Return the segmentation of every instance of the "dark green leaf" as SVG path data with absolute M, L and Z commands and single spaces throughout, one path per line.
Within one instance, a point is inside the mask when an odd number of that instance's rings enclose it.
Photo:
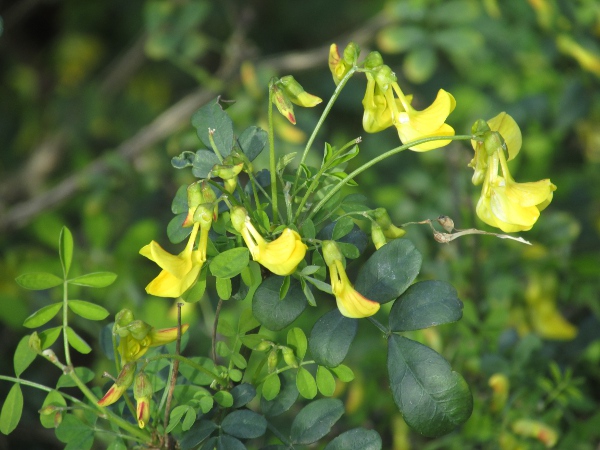
M 38 333 L 38 337 L 40 338 L 41 344 L 41 349 L 45 349 L 49 347 L 56 341 L 60 334 L 62 329 L 62 325 L 57 327 L 50 328 Z
M 354 225 L 350 232 L 341 238 L 340 238 L 338 243 L 345 243 L 354 245 L 358 249 L 359 253 L 363 253 L 369 243 L 369 239 L 365 233 L 355 224 Z M 330 223 L 316 234 L 318 239 L 328 240 L 333 239 L 333 234 L 335 223 Z M 312 264 L 315 264 L 314 260 Z
M 210 151 L 206 150 L 198 150 L 195 155 L 192 172 L 193 175 L 198 178 L 207 178 L 215 165 L 220 164 L 220 160 L 216 154 Z
M 267 424 L 266 420 L 262 415 L 250 410 L 245 409 L 234 411 L 227 415 L 221 424 L 222 428 L 224 432 L 241 439 L 252 439 L 262 436 L 266 431 Z
M 29 343 L 30 335 L 25 335 L 19 342 L 15 351 L 13 359 L 14 364 L 14 368 L 16 376 L 19 377 L 29 366 L 33 362 L 37 355 L 35 351 L 30 348 Z
M 63 303 L 59 302 L 44 307 L 35 312 L 25 319 L 23 326 L 30 328 L 35 328 L 45 324 L 53 318 L 55 317 L 62 307 Z
M 360 256 L 360 252 L 358 248 L 354 245 L 349 243 L 339 242 L 338 241 L 338 245 L 342 253 L 346 258 L 355 259 L 359 257 Z
M 271 375 L 269 378 L 276 376 L 280 381 L 281 388 L 278 395 L 272 400 L 268 400 L 262 396 L 261 401 L 261 411 L 267 416 L 277 416 L 290 409 L 295 404 L 299 394 L 296 384 L 296 377 L 294 372 L 289 370 L 282 373 L 281 376 L 275 375 Z
M 68 283 L 71 284 L 90 287 L 102 288 L 110 285 L 117 279 L 117 275 L 111 272 L 97 272 L 84 275 L 68 280 Z
M 93 443 L 93 430 L 73 414 L 66 414 L 63 418 L 62 422 L 56 430 L 56 436 L 61 442 L 69 444 L 71 449 L 89 450 Z
M 281 330 L 290 324 L 303 312 L 307 304 L 307 300 L 302 291 L 300 284 L 297 280 L 292 280 L 291 284 L 286 296 L 280 300 L 279 295 L 283 277 L 277 276 L 271 276 L 264 281 L 257 289 L 253 300 L 253 313 L 256 319 L 265 327 L 273 331 Z
M 471 415 L 473 404 L 471 393 L 467 384 L 460 374 L 451 370 L 450 366 L 444 358 L 428 347 L 404 337 L 393 335 L 389 338 L 388 347 L 388 369 L 390 384 L 394 400 L 401 412 L 406 423 L 420 433 L 429 437 L 436 437 L 448 433 L 457 426 L 465 422 Z
M 246 450 L 246 446 L 240 441 L 238 439 L 228 435 L 220 435 L 222 436 L 210 438 L 202 447 L 202 450 Z
M 209 385 L 213 381 L 213 377 L 203 372 L 201 372 L 186 364 L 180 364 L 179 368 L 179 372 L 189 381 L 193 384 L 200 385 Z M 216 373 L 216 369 L 214 363 L 211 359 L 203 357 L 193 357 L 189 358 L 194 362 L 199 364 L 209 370 Z
M 291 432 L 291 439 L 294 444 L 310 444 L 317 441 L 326 435 L 343 414 L 344 410 L 343 403 L 338 399 L 319 399 L 305 406 L 297 415 L 292 423 Z
M 345 216 L 334 222 L 334 227 L 332 233 L 332 239 L 337 241 L 351 232 L 355 225 L 353 219 L 347 216 Z
M 84 318 L 91 320 L 102 320 L 109 316 L 109 311 L 103 307 L 99 305 L 90 302 L 79 300 L 68 300 L 68 307 L 76 314 Z
M 252 400 L 253 400 L 256 395 L 256 390 L 252 384 L 246 383 L 241 383 L 243 384 L 236 385 L 231 391 L 234 401 L 232 408 L 240 408 L 244 406 Z
M 67 327 L 67 336 L 69 343 L 73 348 L 81 353 L 86 354 L 90 353 L 92 349 L 87 342 L 76 333 L 71 327 Z
M 191 233 L 193 227 L 184 227 L 182 226 L 188 214 L 186 211 L 177 215 L 170 220 L 167 226 L 167 235 L 171 243 L 176 244 L 181 242 L 185 240 Z
M 73 252 L 73 239 L 72 235 L 70 231 L 67 227 L 63 227 L 60 234 L 59 239 L 59 255 L 63 269 L 64 276 L 67 277 L 69 272 L 72 260 Z
M 249 161 L 253 161 L 262 151 L 268 141 L 268 135 L 266 131 L 256 126 L 251 126 L 242 132 L 238 139 L 238 143 L 241 149 Z
M 183 436 L 182 440 L 180 442 L 180 446 L 181 450 L 190 450 L 194 448 L 211 435 L 213 431 L 217 430 L 217 426 L 214 422 L 206 420 L 201 420 L 195 423 Z
M 221 278 L 231 278 L 241 273 L 244 268 L 248 266 L 249 262 L 249 252 L 247 248 L 243 247 L 238 247 L 223 252 L 216 256 L 211 262 L 209 267 L 212 275 Z
M 10 390 L 3 404 L 0 414 L 0 432 L 6 435 L 10 434 L 17 426 L 21 418 L 23 407 L 23 395 L 19 384 L 14 384 Z
M 315 397 L 317 393 L 317 385 L 315 379 L 310 372 L 308 372 L 305 368 L 301 366 L 298 370 L 296 377 L 296 384 L 298 391 L 304 398 L 311 399 Z
M 63 279 L 56 276 L 52 274 L 43 272 L 34 272 L 32 273 L 27 273 L 19 276 L 15 280 L 20 286 L 26 289 L 33 290 L 42 290 L 47 289 L 61 285 L 63 283 Z
M 412 331 L 459 320 L 462 316 L 463 303 L 458 299 L 457 293 L 453 286 L 445 282 L 429 280 L 417 283 L 409 287 L 406 291 L 394 304 L 390 312 L 389 318 L 390 330 L 395 331 Z
M 356 334 L 358 326 L 358 320 L 345 317 L 340 313 L 338 309 L 334 309 L 324 315 L 316 322 L 311 331 L 309 342 L 309 350 L 314 360 L 320 365 L 330 367 L 338 366 L 345 358 Z
M 195 156 L 194 152 L 188 151 L 183 151 L 180 155 L 176 156 L 171 159 L 171 164 L 174 168 L 179 169 L 183 169 L 193 165 L 193 161 Z
M 91 369 L 84 367 L 78 367 L 74 369 L 75 373 L 82 382 L 86 384 L 94 379 L 95 373 Z M 76 387 L 77 385 L 71 376 L 67 374 L 63 374 L 59 379 L 56 386 L 57 389 L 64 387 Z
M 312 239 L 316 237 L 316 232 L 314 224 L 312 220 L 310 219 L 306 219 L 302 224 L 301 229 L 300 227 L 301 234 L 304 238 L 308 239 Z
M 326 446 L 324 450 L 382 450 L 382 440 L 378 433 L 374 430 L 369 430 L 362 428 L 355 428 L 341 434 L 334 439 Z
M 177 214 L 188 213 L 189 208 L 187 196 L 187 190 L 188 186 L 182 184 L 178 189 L 173 199 L 171 206 L 171 210 L 173 214 Z
M 212 148 L 209 136 L 209 129 L 213 131 L 213 139 L 216 146 L 222 157 L 224 158 L 230 154 L 233 146 L 233 125 L 230 118 L 221 106 L 218 99 L 208 103 L 193 114 L 192 119 L 192 124 L 196 129 L 198 136 L 205 145 Z
M 385 303 L 394 300 L 403 293 L 418 275 L 421 265 L 422 257 L 411 242 L 405 239 L 395 239 L 382 247 L 372 255 L 359 271 L 355 283 L 355 289 L 369 299 L 381 303 Z

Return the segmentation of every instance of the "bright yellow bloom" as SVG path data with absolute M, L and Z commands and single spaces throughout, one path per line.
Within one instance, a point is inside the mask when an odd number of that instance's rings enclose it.
M 136 364 L 132 363 L 124 365 L 120 373 L 115 382 L 103 397 L 96 403 L 100 406 L 108 406 L 118 401 L 123 394 L 129 387 L 132 383 L 134 379 Z
M 474 144 L 476 155 L 471 165 L 476 171 L 485 169 L 482 192 L 476 208 L 477 214 L 482 221 L 505 232 L 527 231 L 534 225 L 543 209 L 551 202 L 556 186 L 546 179 L 535 182 L 519 183 L 512 178 L 508 166 L 504 146 L 510 158 L 516 156 L 520 149 L 522 140 L 520 131 L 515 121 L 504 112 L 487 122 L 493 132 L 498 131 L 504 139 L 504 145 L 491 152 L 482 142 Z M 502 176 L 497 173 L 502 171 Z
M 336 259 L 329 264 L 331 283 L 333 293 L 336 299 L 337 306 L 341 314 L 350 318 L 362 318 L 372 316 L 381 308 L 379 303 L 366 298 L 355 290 L 348 278 L 341 260 Z
M 140 254 L 157 263 L 162 270 L 157 277 L 146 286 L 146 292 L 151 295 L 162 297 L 167 297 L 178 298 L 194 284 L 206 259 L 206 247 L 210 225 L 207 227 L 202 227 L 200 242 L 197 250 L 193 249 L 198 231 L 201 223 L 195 222 L 187 244 L 184 250 L 178 255 L 173 255 L 163 249 L 157 242 L 153 241 L 140 250 Z
M 118 351 L 121 357 L 123 363 L 134 361 L 140 358 L 147 352 L 149 348 L 164 345 L 172 342 L 176 340 L 178 331 L 176 327 L 161 329 L 157 330 L 150 326 L 147 333 L 142 332 L 137 334 L 135 331 L 136 325 L 139 323 L 148 326 L 141 321 L 137 320 L 132 322 L 127 326 L 119 329 L 120 341 L 118 347 Z M 183 334 L 189 329 L 189 324 L 184 324 L 181 328 L 181 333 Z M 134 330 L 132 333 L 130 330 Z
M 299 263 L 303 260 L 306 253 L 307 247 L 302 241 L 300 235 L 287 227 L 278 238 L 271 242 L 267 242 L 247 219 L 243 227 L 240 231 L 245 242 L 249 249 L 253 259 L 275 274 L 283 276 L 292 274 L 296 269 Z

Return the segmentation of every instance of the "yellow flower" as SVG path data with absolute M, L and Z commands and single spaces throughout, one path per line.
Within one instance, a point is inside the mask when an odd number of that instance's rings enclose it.
M 362 318 L 372 316 L 381 308 L 379 303 L 366 298 L 355 290 L 348 278 L 341 260 L 336 259 L 329 264 L 329 269 L 330 273 L 332 290 L 336 300 L 337 306 L 341 314 L 350 318 Z
M 178 298 L 192 286 L 196 281 L 203 264 L 206 260 L 206 247 L 210 225 L 207 227 L 202 227 L 200 242 L 197 250 L 193 249 L 198 231 L 200 227 L 200 222 L 195 222 L 187 244 L 184 250 L 178 255 L 173 255 L 163 249 L 157 242 L 153 241 L 140 250 L 140 254 L 157 263 L 162 270 L 157 277 L 146 286 L 146 292 L 151 295 L 162 297 L 167 297 Z
M 157 330 L 150 326 L 139 320 L 135 320 L 125 327 L 121 327 L 118 331 L 120 338 L 118 349 L 122 362 L 127 363 L 139 359 L 147 352 L 149 348 L 164 345 L 172 342 L 176 340 L 178 331 L 176 327 L 161 329 Z M 184 324 L 181 328 L 181 333 L 183 334 L 189 329 L 189 324 Z M 143 328 L 149 331 L 137 332 L 137 328 Z
M 476 168 L 485 169 L 482 192 L 476 208 L 477 214 L 482 221 L 505 232 L 513 232 L 530 230 L 539 217 L 541 211 L 551 202 L 556 186 L 547 179 L 535 182 L 519 183 L 512 178 L 508 167 L 505 149 L 511 159 L 520 151 L 522 139 L 518 125 L 507 113 L 502 113 L 488 122 L 491 132 L 499 132 L 505 141 L 495 149 L 481 142 L 474 144 L 476 156 L 470 165 Z M 497 135 L 489 134 L 489 141 L 497 142 Z M 497 173 L 502 171 L 502 176 Z
M 254 227 L 248 219 L 246 219 L 243 227 L 240 231 L 245 242 L 249 249 L 253 259 L 275 274 L 283 276 L 292 274 L 296 269 L 299 263 L 303 260 L 306 253 L 307 247 L 301 240 L 301 236 L 296 232 L 287 227 L 278 238 L 271 242 L 267 242 Z

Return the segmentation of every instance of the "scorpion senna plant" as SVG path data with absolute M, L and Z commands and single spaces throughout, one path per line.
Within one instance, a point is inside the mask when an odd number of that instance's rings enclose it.
M 171 208 L 175 215 L 166 230 L 171 244 L 185 243 L 182 251 L 172 254 L 153 240 L 138 252 L 158 266 L 157 276 L 145 286 L 148 295 L 215 307 L 212 344 L 207 355 L 183 356 L 190 335 L 206 325 L 176 323 L 164 330 L 136 318 L 133 311 L 123 308 L 103 330 L 109 359 L 115 360 L 106 388 L 87 386 L 96 376 L 89 368 L 73 366 L 71 350 L 87 354 L 93 349 L 69 324 L 68 311 L 90 320 L 105 320 L 110 313 L 102 306 L 68 297 L 71 285 L 102 288 L 111 284 L 117 275 L 104 271 L 69 278 L 74 243 L 70 230 L 63 228 L 59 240 L 62 276 L 41 272 L 25 274 L 16 279 L 22 287 L 37 290 L 63 287 L 62 301 L 45 306 L 25 320 L 26 328 L 40 328 L 62 311 L 60 326 L 32 332 L 21 341 L 15 353 L 15 377 L 0 376 L 13 384 L 2 410 L 0 423 L 3 433 L 12 432 L 19 422 L 23 401 L 21 386 L 29 386 L 48 393 L 39 411 L 42 426 L 56 429 L 56 436 L 70 448 L 90 449 L 96 439 L 113 449 L 135 448 L 286 449 L 312 444 L 324 438 L 344 412 L 343 402 L 333 396 L 336 384 L 352 382 L 354 372 L 343 363 L 352 346 L 361 319 L 381 331 L 387 343 L 388 381 L 393 399 L 407 424 L 425 436 L 442 436 L 465 422 L 472 412 L 472 397 L 466 381 L 435 351 L 403 334 L 461 319 L 463 306 L 454 287 L 444 281 L 417 281 L 422 259 L 401 225 L 394 225 L 385 208 L 373 207 L 363 195 L 342 195 L 340 190 L 369 168 L 406 150 L 421 152 L 438 150 L 453 141 L 470 141 L 473 148 L 473 184 L 482 188 L 475 212 L 484 223 L 506 233 L 530 230 L 550 201 L 556 186 L 549 181 L 515 182 L 507 163 L 517 157 L 523 140 L 518 125 L 505 111 L 488 120 L 477 120 L 469 135 L 457 135 L 446 119 L 460 103 L 442 88 L 431 105 L 419 111 L 378 52 L 372 52 L 360 63 L 358 46 L 352 42 L 340 53 L 336 44 L 330 47 L 329 66 L 336 87 L 300 156 L 278 154 L 274 137 L 273 106 L 294 125 L 294 107 L 318 107 L 322 100 L 308 92 L 290 75 L 269 81 L 268 132 L 254 126 L 237 133 L 220 97 L 200 108 L 191 119 L 204 148 L 172 158 L 174 169 L 190 169 L 196 181 L 178 189 Z M 349 78 L 363 74 L 366 79 L 362 125 L 368 134 L 396 127 L 401 144 L 346 172 L 348 162 L 359 154 L 358 138 L 342 145 L 325 144 L 320 166 L 314 168 L 305 162 L 318 133 Z M 325 449 L 381 449 L 383 443 L 377 431 L 358 427 L 337 435 Z M 63 373 L 56 388 L 19 378 L 37 355 L 47 360 Z M 437 241 L 448 242 L 469 230 L 455 230 L 453 220 L 443 215 L 437 220 L 446 233 L 434 232 Z M 325 311 L 309 330 L 295 322 L 309 306 Z M 272 418 L 290 410 L 300 396 L 307 401 L 289 417 L 288 433 Z M 252 161 L 268 147 L 268 167 L 258 168 Z M 219 312 L 230 307 L 239 312 L 235 321 L 223 318 Z M 207 292 L 208 278 L 214 280 L 213 299 Z M 83 397 L 63 391 L 74 385 Z M 54 346 L 60 335 L 64 344 L 60 353 Z M 369 234 L 375 248 L 367 245 Z M 391 309 L 380 306 L 393 301 Z M 295 170 L 287 168 L 296 159 Z M 472 229 L 473 233 L 495 234 Z

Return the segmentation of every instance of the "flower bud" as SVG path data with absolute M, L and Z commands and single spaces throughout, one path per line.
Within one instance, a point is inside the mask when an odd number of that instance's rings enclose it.
M 372 213 L 377 223 L 381 228 L 386 238 L 390 239 L 394 239 L 399 238 L 405 235 L 406 231 L 404 229 L 394 226 L 385 208 L 378 208 Z
M 217 198 L 217 197 L 214 191 L 209 183 L 204 180 L 203 180 L 201 184 L 202 195 L 204 204 L 205 203 L 212 203 L 216 202 Z
M 239 163 L 234 165 L 215 165 L 209 173 L 209 177 L 218 177 L 224 180 L 232 179 L 238 175 L 242 171 L 243 167 L 243 163 Z
M 471 131 L 472 135 L 479 136 L 483 135 L 483 133 L 490 130 L 489 124 L 484 120 L 482 119 L 478 119 L 472 126 L 472 127 Z
M 507 148 L 504 140 L 502 136 L 499 132 L 495 131 L 489 131 L 484 133 L 483 137 L 484 139 L 484 147 L 486 151 L 487 155 L 492 156 L 494 153 Z
M 327 240 L 322 242 L 322 247 L 323 257 L 328 267 L 336 261 L 343 261 L 344 258 L 339 247 L 335 241 L 331 240 Z
M 273 348 L 270 352 L 267 358 L 267 364 L 268 372 L 271 373 L 275 371 L 277 367 L 278 361 L 278 352 L 276 348 Z
M 120 327 L 124 327 L 130 323 L 134 320 L 134 316 L 132 311 L 128 309 L 123 309 L 117 313 L 115 317 L 115 322 L 116 326 Z
M 376 249 L 380 249 L 381 247 L 387 243 L 387 240 L 380 226 L 380 225 L 375 222 L 371 224 L 371 237 Z
M 148 376 L 144 372 L 140 372 L 136 377 L 134 385 L 134 397 L 137 403 L 136 412 L 136 416 L 139 428 L 144 428 L 150 419 L 150 404 L 153 392 L 152 384 Z
M 200 223 L 200 228 L 206 227 L 210 227 L 212 223 L 214 214 L 214 205 L 211 203 L 203 203 L 197 207 L 194 213 L 194 222 Z
M 386 65 L 380 65 L 374 72 L 375 79 L 377 84 L 381 89 L 384 93 L 389 87 L 389 86 L 397 81 L 397 77 L 390 67 Z
M 282 349 L 282 353 L 284 361 L 290 366 L 297 369 L 298 365 L 297 360 L 295 356 L 294 352 L 291 348 L 287 347 L 283 347 Z
M 119 400 L 122 395 L 129 387 L 133 383 L 136 367 L 136 363 L 131 362 L 124 365 L 120 373 L 115 382 L 107 392 L 102 399 L 97 402 L 98 405 L 103 406 L 108 406 Z
M 338 85 L 343 78 L 350 70 L 358 58 L 360 51 L 357 45 L 350 42 L 344 51 L 344 58 L 341 57 L 337 44 L 331 44 L 330 49 L 328 63 L 335 84 Z
M 274 82 L 270 87 L 272 94 L 272 100 L 275 105 L 280 113 L 289 120 L 292 124 L 296 125 L 296 119 L 294 114 L 293 107 L 292 103 L 285 93 Z
M 497 412 L 503 409 L 505 405 L 508 398 L 510 381 L 507 376 L 501 373 L 496 373 L 489 378 L 488 385 L 492 388 L 493 392 L 491 402 L 491 411 Z
M 235 206 L 231 211 L 230 218 L 233 228 L 237 231 L 241 233 L 245 226 L 247 216 L 247 212 L 245 208 L 239 206 Z
M 313 107 L 322 102 L 322 99 L 314 95 L 307 93 L 299 83 L 295 80 L 293 76 L 289 75 L 283 77 L 279 80 L 279 84 L 283 87 L 283 90 L 291 102 L 302 107 Z
M 196 182 L 189 185 L 187 189 L 187 194 L 188 208 L 193 209 L 199 205 L 199 204 L 204 202 L 201 185 L 197 182 Z
M 354 42 L 350 42 L 344 50 L 343 56 L 344 62 L 350 65 L 350 66 L 354 66 L 356 63 L 360 54 L 360 49 L 358 45 Z
M 373 69 L 383 64 L 383 59 L 380 53 L 376 51 L 371 51 L 365 60 L 364 63 L 365 68 L 369 69 Z
M 272 348 L 273 347 L 273 343 L 271 341 L 263 340 L 256 346 L 255 350 L 261 352 L 266 351 Z
M 39 337 L 37 332 L 33 332 L 30 336 L 28 341 L 28 345 L 31 350 L 38 354 L 41 354 L 41 340 Z
M 152 328 L 149 324 L 141 320 L 135 320 L 126 326 L 129 331 L 132 337 L 137 340 L 143 340 L 148 334 Z
M 511 427 L 513 432 L 518 435 L 535 438 L 549 448 L 553 447 L 556 443 L 558 439 L 558 432 L 543 422 L 529 419 L 521 419 L 514 422 Z

